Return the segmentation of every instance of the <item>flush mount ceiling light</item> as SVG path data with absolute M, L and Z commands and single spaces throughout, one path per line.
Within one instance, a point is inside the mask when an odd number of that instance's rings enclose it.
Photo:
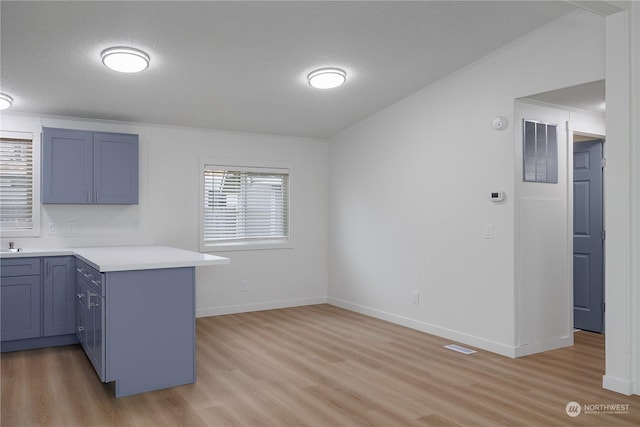
M 10 96 L 6 94 L 2 93 L 0 93 L 0 110 L 5 110 L 11 107 L 13 103 L 13 98 Z
M 329 89 L 337 87 L 346 82 L 346 73 L 344 70 L 337 68 L 323 68 L 311 72 L 307 77 L 309 83 L 312 87 L 320 89 Z
M 126 47 L 115 47 L 104 50 L 101 54 L 103 64 L 109 68 L 115 71 L 127 73 L 135 73 L 145 70 L 149 65 L 150 59 L 149 55 L 142 51 L 134 48 Z

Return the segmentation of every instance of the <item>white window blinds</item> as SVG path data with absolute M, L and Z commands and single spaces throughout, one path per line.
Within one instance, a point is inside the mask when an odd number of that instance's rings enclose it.
M 237 167 L 229 168 L 206 165 L 204 169 L 204 237 L 204 242 L 214 243 L 276 239 L 281 240 L 289 237 L 289 170 L 282 169 L 241 168 Z
M 0 137 L 0 230 L 29 230 L 33 228 L 33 148 L 31 139 L 21 139 Z

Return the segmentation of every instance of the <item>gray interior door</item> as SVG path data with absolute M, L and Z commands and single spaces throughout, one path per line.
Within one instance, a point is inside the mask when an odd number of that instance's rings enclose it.
M 574 274 L 574 328 L 603 333 L 603 314 L 604 310 L 603 297 L 603 260 L 604 256 L 603 245 L 604 236 L 603 225 L 603 178 L 602 170 L 603 144 L 601 140 L 574 143 L 574 170 L 573 175 L 574 215 L 574 252 L 573 256 Z

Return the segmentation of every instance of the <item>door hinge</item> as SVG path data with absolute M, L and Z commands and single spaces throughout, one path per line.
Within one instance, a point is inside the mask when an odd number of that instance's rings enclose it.
M 605 312 L 605 304 L 603 301 L 601 308 L 603 313 Z
M 601 168 L 605 168 L 607 163 L 606 159 L 604 158 L 602 158 L 601 161 Z
M 602 230 L 601 233 L 601 239 L 604 240 L 606 239 L 606 230 Z

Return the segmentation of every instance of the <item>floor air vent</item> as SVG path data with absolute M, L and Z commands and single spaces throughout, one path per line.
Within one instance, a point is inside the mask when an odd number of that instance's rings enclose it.
M 476 353 L 476 351 L 453 344 L 450 344 L 443 347 L 460 353 L 467 354 L 471 354 Z

